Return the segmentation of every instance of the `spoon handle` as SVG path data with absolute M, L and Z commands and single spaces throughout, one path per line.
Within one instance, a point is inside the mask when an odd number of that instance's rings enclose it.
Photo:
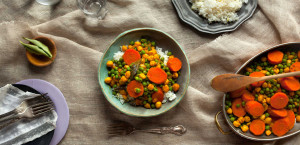
M 300 71 L 295 71 L 297 72 L 292 72 L 280 74 L 276 75 L 266 76 L 260 78 L 259 81 L 267 80 L 281 78 L 295 76 L 300 75 Z

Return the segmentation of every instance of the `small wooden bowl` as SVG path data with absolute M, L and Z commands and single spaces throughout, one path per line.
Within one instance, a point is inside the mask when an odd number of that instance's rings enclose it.
M 38 37 L 32 38 L 39 41 L 46 45 L 49 49 L 52 55 L 52 57 L 51 59 L 47 57 L 46 56 L 33 54 L 27 51 L 26 50 L 26 55 L 29 62 L 34 65 L 40 67 L 48 66 L 49 65 L 53 62 L 56 57 L 57 51 L 57 49 L 55 45 L 54 41 L 49 38 L 41 36 L 36 36 Z

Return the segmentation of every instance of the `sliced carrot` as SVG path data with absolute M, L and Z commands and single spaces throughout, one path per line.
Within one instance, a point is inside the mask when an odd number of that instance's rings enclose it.
M 261 72 L 254 72 L 249 75 L 251 77 L 261 77 L 266 76 Z M 261 81 L 257 82 L 250 84 L 254 87 L 259 87 L 266 81 Z
M 127 86 L 127 91 L 130 96 L 134 98 L 136 98 L 143 95 L 144 89 L 142 83 L 138 82 L 134 80 L 130 82 Z M 135 90 L 137 88 L 141 89 L 140 90 L 140 93 L 136 93 Z
M 280 83 L 282 87 L 283 88 L 289 91 L 296 91 L 300 89 L 300 85 L 299 80 L 294 77 L 288 77 L 280 79 Z
M 264 108 L 262 104 L 256 101 L 248 101 L 245 105 L 245 110 L 251 115 L 256 117 L 261 116 L 264 112 Z
M 246 89 L 242 95 L 242 100 L 246 102 L 250 101 L 254 101 L 255 99 L 256 98 L 252 95 L 254 94 L 252 94 L 247 90 Z
M 265 129 L 265 125 L 264 121 L 263 121 L 259 119 L 255 119 L 257 120 L 253 120 L 250 124 L 250 132 L 254 134 L 255 135 L 262 135 L 264 133 Z
M 290 66 L 290 70 L 291 72 L 300 71 L 300 62 L 296 62 L 294 63 Z M 298 55 L 299 53 L 300 51 L 298 51 Z M 296 77 L 300 77 L 300 76 L 296 76 Z
M 246 112 L 243 106 L 242 105 L 242 99 L 241 98 L 237 98 L 233 100 L 232 105 L 232 110 L 234 115 L 238 117 L 243 117 L 246 113 Z M 239 104 L 239 107 L 237 107 L 237 104 Z
M 178 58 L 174 57 L 175 58 L 169 58 L 167 64 L 167 65 L 171 71 L 179 71 L 180 70 L 182 66 L 182 62 Z
M 164 83 L 167 79 L 167 75 L 165 71 L 162 69 L 157 67 L 153 67 L 151 68 L 150 68 L 147 74 L 147 77 L 150 78 L 148 79 L 154 83 L 159 84 L 160 84 Z
M 275 109 L 271 107 L 268 108 L 268 114 L 269 112 L 270 116 L 275 117 L 286 117 L 288 115 L 288 111 L 285 109 Z
M 283 119 L 279 119 L 275 121 L 274 122 L 274 123 L 272 127 L 272 132 L 277 136 L 281 136 L 285 134 L 289 131 L 289 121 L 287 119 L 281 118 Z
M 124 54 L 123 57 L 124 62 L 129 65 L 134 62 L 139 61 L 137 60 L 141 59 L 141 57 L 138 51 L 137 51 L 133 49 L 127 49 Z
M 246 87 L 243 87 L 239 89 L 231 92 L 229 93 L 231 98 L 236 98 L 241 97 L 241 96 L 246 89 Z
M 288 118 L 289 122 L 289 129 L 292 129 L 294 127 L 295 121 L 295 115 L 293 111 L 292 110 L 288 110 L 287 113 L 287 117 L 285 118 Z
M 289 100 L 288 96 L 284 93 L 280 92 L 279 92 L 277 93 L 276 93 L 272 96 L 270 100 L 270 104 L 273 108 L 278 109 L 282 109 L 287 105 Z
M 283 52 L 279 51 L 280 50 L 277 50 L 269 52 L 267 56 L 268 60 L 269 63 L 275 65 L 281 63 L 284 55 Z
M 156 97 L 158 102 L 159 101 L 162 102 L 164 98 L 164 94 L 162 89 L 159 87 L 158 86 L 158 91 L 153 93 L 152 96 L 152 100 L 155 100 Z

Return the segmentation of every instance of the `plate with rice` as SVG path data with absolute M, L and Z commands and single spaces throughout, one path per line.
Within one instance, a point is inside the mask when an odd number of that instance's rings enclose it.
M 177 12 L 180 19 L 184 22 L 201 32 L 212 34 L 234 31 L 236 29 L 244 22 L 250 18 L 253 14 L 257 6 L 258 0 L 171 0 Z
M 111 104 L 120 111 L 130 116 L 143 117 L 147 117 L 156 116 L 166 112 L 177 105 L 183 98 L 188 88 L 190 77 L 190 67 L 184 51 L 176 40 L 163 31 L 152 28 L 137 28 L 123 32 L 117 37 L 103 55 L 99 65 L 98 74 L 98 80 L 104 95 Z

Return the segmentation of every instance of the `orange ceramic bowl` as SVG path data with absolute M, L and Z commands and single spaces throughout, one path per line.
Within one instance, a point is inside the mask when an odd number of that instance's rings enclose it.
M 49 49 L 52 55 L 52 57 L 51 59 L 47 57 L 46 56 L 33 54 L 27 51 L 26 50 L 26 55 L 29 62 L 34 65 L 40 67 L 48 66 L 49 65 L 53 62 L 56 57 L 57 51 L 57 49 L 55 45 L 54 41 L 49 38 L 41 36 L 36 36 L 38 37 L 32 38 L 39 41 L 46 45 Z

